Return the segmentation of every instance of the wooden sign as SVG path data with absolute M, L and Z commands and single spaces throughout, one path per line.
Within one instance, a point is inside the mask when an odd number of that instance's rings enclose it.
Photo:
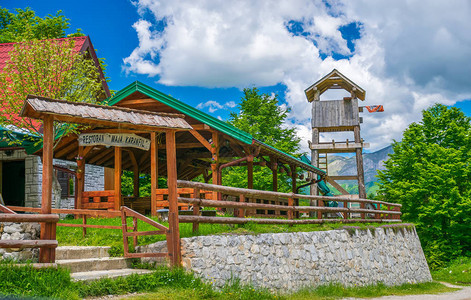
M 148 151 L 150 148 L 150 140 L 134 134 L 116 133 L 118 134 L 106 133 L 85 133 L 79 135 L 78 142 L 79 140 L 79 146 L 85 146 L 102 145 L 107 146 L 128 147 L 132 147 Z

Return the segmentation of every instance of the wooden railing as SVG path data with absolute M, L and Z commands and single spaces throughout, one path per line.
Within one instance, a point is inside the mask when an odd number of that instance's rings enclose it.
M 243 224 L 249 222 L 264 224 L 315 224 L 333 222 L 353 223 L 358 222 L 362 223 L 375 222 L 400 222 L 400 204 L 368 199 L 354 199 L 346 197 L 334 197 L 316 196 L 245 189 L 178 180 L 178 186 L 182 188 L 194 188 L 193 197 L 189 198 L 179 197 L 178 201 L 193 206 L 193 216 L 179 216 L 179 222 L 184 223 L 193 223 L 194 230 L 198 229 L 197 223 Z M 199 215 L 200 207 L 233 208 L 235 217 L 207 217 Z M 199 190 L 213 191 L 236 197 L 238 201 L 220 201 L 201 199 L 199 195 Z M 274 218 L 245 218 L 257 209 L 279 212 L 286 211 L 286 218 L 280 218 L 281 214 L 274 214 Z M 297 206 L 295 199 L 317 200 L 318 206 Z M 295 218 L 298 212 L 314 213 L 317 218 Z M 324 204 L 328 201 L 334 201 L 343 203 L 343 207 L 328 207 Z M 372 205 L 373 209 L 347 207 L 353 203 L 359 203 L 361 207 L 368 203 Z M 283 201 L 289 205 L 276 205 L 263 203 L 263 201 Z
M 68 227 L 82 228 L 84 238 L 87 233 L 87 228 L 104 229 L 109 229 L 122 230 L 123 236 L 124 256 L 129 258 L 144 257 L 158 257 L 171 258 L 174 254 L 172 249 L 178 249 L 177 245 L 179 242 L 172 234 L 168 228 L 127 207 L 123 206 L 120 211 L 112 210 L 113 211 L 82 209 L 52 209 L 52 215 L 26 214 L 16 215 L 15 211 L 34 213 L 39 213 L 42 208 L 20 207 L 15 206 L 3 207 L 0 206 L 0 210 L 7 209 L 17 216 L 30 218 L 36 220 L 40 216 L 51 216 L 56 220 L 57 226 Z M 129 253 L 129 247 L 128 238 L 132 236 L 134 248 L 138 245 L 138 236 L 156 235 L 165 233 L 168 246 L 168 252 L 162 253 Z M 104 218 L 121 218 L 121 225 L 117 226 L 109 225 L 101 225 L 87 224 L 88 216 Z M 65 214 L 79 216 L 84 219 L 82 224 L 57 223 L 59 218 L 57 214 Z M 159 229 L 155 231 L 138 231 L 138 219 Z M 42 240 L 33 241 L 40 247 L 49 244 Z M 133 218 L 131 228 L 127 224 L 127 217 Z M 16 245 L 8 240 L 6 244 L 10 243 Z M 57 241 L 54 241 L 56 248 L 57 246 Z M 1 215 L 0 213 L 0 223 L 2 220 Z M 2 244 L 0 240 L 0 249 Z M 15 249 L 20 247 L 11 247 Z
M 133 258 L 152 257 L 168 257 L 173 255 L 172 251 L 173 239 L 170 230 L 166 227 L 143 215 L 125 206 L 121 208 L 122 230 L 123 234 L 124 254 L 125 257 Z M 131 237 L 133 238 L 133 244 L 135 248 L 138 243 L 137 236 L 158 235 L 161 234 L 166 234 L 168 252 L 162 253 L 129 253 L 129 245 L 128 238 Z M 137 231 L 137 219 L 149 224 L 160 230 L 152 231 Z M 128 232 L 127 217 L 132 217 L 133 221 L 132 232 Z
M 10 208 L 8 208 L 0 204 L 0 211 L 5 212 L 0 214 L 0 222 L 14 222 L 43 223 L 52 224 L 52 229 L 46 237 L 48 239 L 34 240 L 0 240 L 0 248 L 17 248 L 21 249 L 28 248 L 39 248 L 43 255 L 40 255 L 40 263 L 50 263 L 55 261 L 55 249 L 58 245 L 56 238 L 56 225 L 59 220 L 59 216 L 50 214 L 37 214 L 33 215 L 29 214 L 17 214 Z

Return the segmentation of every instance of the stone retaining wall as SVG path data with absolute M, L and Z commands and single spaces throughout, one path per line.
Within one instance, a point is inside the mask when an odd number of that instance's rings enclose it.
M 184 267 L 207 281 L 213 282 L 215 286 L 221 286 L 232 278 L 239 278 L 242 283 L 250 283 L 257 287 L 264 287 L 273 290 L 294 290 L 307 286 L 316 286 L 336 282 L 347 286 L 375 284 L 381 282 L 387 285 L 424 282 L 432 280 L 415 227 L 383 227 L 372 229 L 347 229 L 326 231 L 249 235 L 233 235 L 201 236 L 182 239 L 182 258 Z M 162 251 L 165 246 L 165 241 L 151 245 L 139 247 L 138 252 Z
M 35 240 L 40 238 L 40 224 L 36 223 L 20 223 L 4 222 L 0 224 L 0 240 Z M 39 253 L 39 249 L 34 249 L 28 248 L 20 250 L 21 249 L 4 249 L 0 248 L 0 259 L 10 259 L 18 261 L 25 261 L 29 260 L 33 261 L 37 261 Z

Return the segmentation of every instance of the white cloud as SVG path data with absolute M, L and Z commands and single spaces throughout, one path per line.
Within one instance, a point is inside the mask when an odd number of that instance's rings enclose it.
M 218 102 L 212 100 L 208 100 L 210 101 L 200 103 L 195 107 L 198 109 L 202 109 L 207 108 L 210 113 L 212 113 L 220 109 L 224 109 L 233 108 L 237 105 L 236 104 L 234 101 L 229 101 L 223 104 L 221 104 Z
M 471 21 L 471 6 L 468 1 L 427 1 L 427 6 L 420 0 L 398 1 L 328 1 L 329 5 L 319 0 L 267 1 L 175 1 L 141 0 L 135 3 L 142 18 L 133 25 L 139 37 L 139 45 L 124 61 L 125 71 L 154 76 L 163 84 L 178 86 L 228 87 L 267 86 L 281 83 L 288 87 L 284 98 L 292 109 L 289 122 L 303 139 L 303 150 L 307 152 L 307 141 L 310 137 L 310 107 L 304 95 L 304 89 L 335 68 L 367 91 L 367 98 L 363 105 L 384 104 L 385 113 L 363 113 L 362 135 L 374 150 L 387 145 L 394 139 L 398 139 L 407 125 L 420 119 L 421 111 L 437 101 L 448 105 L 471 97 L 471 69 L 469 59 L 471 55 Z M 353 22 L 361 24 L 360 38 L 354 42 L 355 50 L 352 54 L 338 27 Z M 207 102 L 198 104 L 212 112 L 219 109 L 233 108 L 235 103 L 216 104 Z M 293 26 L 293 20 L 304 29 L 303 35 L 290 33 L 286 26 Z M 321 58 L 321 53 L 329 55 L 334 53 L 349 56 L 345 59 Z M 154 29 L 157 21 L 167 24 L 163 30 Z

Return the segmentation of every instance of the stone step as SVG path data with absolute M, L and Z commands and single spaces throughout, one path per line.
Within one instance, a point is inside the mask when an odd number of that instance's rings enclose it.
M 131 267 L 131 259 L 127 259 L 123 257 L 105 257 L 103 258 L 96 258 L 76 259 L 60 260 L 56 260 L 56 263 L 61 266 L 69 269 L 72 273 L 94 271 L 108 270 L 121 269 L 125 269 Z
M 71 276 L 74 281 L 90 281 L 105 278 L 127 277 L 133 274 L 142 274 L 151 273 L 151 270 L 139 269 L 131 269 L 127 268 L 125 269 L 115 269 L 109 270 L 93 271 L 81 272 L 71 273 Z
M 108 251 L 111 247 L 86 246 L 85 246 L 62 246 L 56 248 L 56 260 L 66 260 L 79 259 L 98 258 L 102 258 L 109 257 Z

